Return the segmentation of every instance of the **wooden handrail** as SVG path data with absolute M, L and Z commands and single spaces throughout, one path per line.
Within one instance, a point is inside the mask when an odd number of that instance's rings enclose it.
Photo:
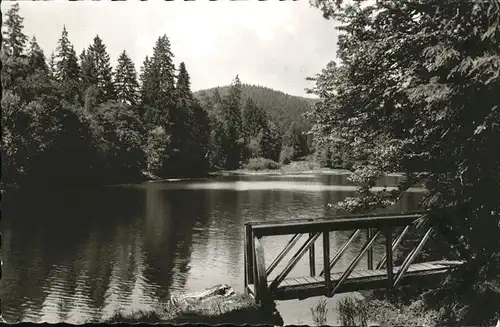
M 282 220 L 262 221 L 256 221 L 246 222 L 245 225 L 250 225 L 253 227 L 272 224 L 287 224 L 295 222 L 312 221 L 329 221 L 341 219 L 352 218 L 356 219 L 356 218 L 379 217 L 405 216 L 410 215 L 417 215 L 421 216 L 429 212 L 425 210 L 417 210 L 413 211 L 390 213 L 380 213 L 380 212 L 361 214 L 351 214 L 337 215 L 329 217 L 303 218 L 298 218 Z
M 411 225 L 407 225 L 402 231 L 398 237 L 396 238 L 392 244 L 392 252 L 395 252 L 396 249 L 398 245 L 399 245 L 407 231 L 409 230 L 410 226 Z M 380 269 L 383 268 L 385 263 L 387 259 L 387 254 L 384 254 L 384 256 L 381 260 L 376 267 L 376 269 Z
M 404 274 L 405 273 L 420 251 L 425 244 L 427 240 L 430 236 L 433 231 L 433 227 L 431 226 L 427 231 L 417 246 L 407 257 L 397 273 L 393 286 L 396 287 Z
M 275 259 L 267 269 L 266 272 L 266 276 L 269 276 L 270 274 L 282 260 L 295 245 L 300 239 L 303 235 L 304 234 L 295 234 L 282 251 Z
M 354 231 L 351 235 L 336 253 L 334 257 L 328 266 L 330 271 L 334 266 L 340 259 L 345 252 L 345 251 L 347 247 L 352 241 L 361 231 L 359 228 L 358 230 Z M 320 276 L 323 276 L 325 272 L 325 268 L 320 272 Z
M 349 218 L 337 219 L 322 221 L 283 221 L 283 223 L 277 224 L 265 224 L 253 226 L 253 231 L 255 235 L 260 236 L 280 235 L 306 233 L 316 233 L 319 231 L 350 230 L 372 228 L 379 229 L 385 227 L 393 227 L 409 225 L 422 216 L 419 214 L 413 214 L 409 215 L 404 215 L 384 216 Z
M 315 233 L 311 238 L 311 235 L 308 239 L 301 247 L 298 251 L 291 259 L 287 265 L 283 270 L 274 280 L 269 287 L 271 291 L 274 291 L 279 285 L 286 277 L 289 273 L 295 266 L 309 248 L 317 239 L 322 233 Z
M 362 257 L 374 243 L 376 239 L 382 231 L 378 230 L 377 231 L 372 237 L 372 238 L 367 241 L 364 246 L 360 253 L 354 259 L 346 270 L 336 284 L 330 295 L 330 297 L 334 295 L 336 291 L 341 285 L 349 276 L 352 272 L 361 259 Z

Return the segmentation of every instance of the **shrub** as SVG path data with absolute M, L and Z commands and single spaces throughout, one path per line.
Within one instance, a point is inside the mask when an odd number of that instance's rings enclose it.
M 282 166 L 280 164 L 272 160 L 260 157 L 258 158 L 251 158 L 248 163 L 244 166 L 245 169 L 254 170 L 266 170 L 268 169 L 273 170 L 278 169 Z
M 294 148 L 290 146 L 286 145 L 287 146 L 283 146 L 283 147 L 280 154 L 280 159 L 279 159 L 281 164 L 289 164 L 292 160 L 294 156 Z
M 321 326 L 326 325 L 327 321 L 327 314 L 328 310 L 326 307 L 328 302 L 324 299 L 320 300 L 319 300 L 317 304 L 314 308 L 310 308 L 311 314 L 312 314 L 313 322 L 315 326 Z

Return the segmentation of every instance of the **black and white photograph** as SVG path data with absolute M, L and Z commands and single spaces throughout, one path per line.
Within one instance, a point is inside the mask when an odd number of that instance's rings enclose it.
M 1 124 L 0 319 L 1 323 L 146 324 L 370 326 L 475 326 L 500 327 L 500 0 L 135 0 L 121 1 L 5 0 L 1 2 Z

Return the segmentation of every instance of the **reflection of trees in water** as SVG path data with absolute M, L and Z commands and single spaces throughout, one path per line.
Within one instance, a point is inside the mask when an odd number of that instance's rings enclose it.
M 139 205 L 134 190 L 128 190 L 95 188 L 84 190 L 44 191 L 15 193 L 15 199 L 4 199 L 4 235 L 11 233 L 15 236 L 9 242 L 10 248 L 3 247 L 4 257 L 8 266 L 6 272 L 16 274 L 11 278 L 2 278 L 2 282 L 8 282 L 2 289 L 2 301 L 22 317 L 24 310 L 40 312 L 41 306 L 47 297 L 50 289 L 57 289 L 57 294 L 53 294 L 48 298 L 60 304 L 51 305 L 51 310 L 56 310 L 63 319 L 74 304 L 77 281 L 83 270 L 89 276 L 87 286 L 81 289 L 93 288 L 94 292 L 88 291 L 85 296 L 89 305 L 100 307 L 108 284 L 112 261 L 112 250 L 115 246 L 110 242 L 115 227 L 127 223 L 137 210 Z M 48 285 L 46 278 L 55 274 L 60 276 L 52 281 L 53 285 Z M 20 302 L 30 299 L 29 308 L 24 308 Z M 64 276 L 55 268 L 65 270 Z
M 158 285 L 156 292 L 159 297 L 164 300 L 168 297 L 173 281 L 180 284 L 178 287 L 184 287 L 188 273 L 194 227 L 198 223 L 204 225 L 207 219 L 205 204 L 205 195 L 203 191 L 168 190 L 164 191 L 148 189 L 146 193 L 146 206 L 145 247 L 146 255 L 145 260 L 146 264 L 144 274 L 148 280 L 155 281 Z

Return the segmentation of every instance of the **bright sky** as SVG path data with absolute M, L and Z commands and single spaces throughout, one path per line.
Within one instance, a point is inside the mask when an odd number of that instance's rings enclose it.
M 20 13 L 24 18 L 24 32 L 29 36 L 36 35 L 38 42 L 48 56 L 55 48 L 64 24 L 68 30 L 69 38 L 78 54 L 91 43 L 96 33 L 102 38 L 114 63 L 121 51 L 125 49 L 132 58 L 138 72 L 146 55 L 151 55 L 155 40 L 164 33 L 170 39 L 176 65 L 184 60 L 191 78 L 193 91 L 228 84 L 238 73 L 243 83 L 262 85 L 294 95 L 306 96 L 304 89 L 313 85 L 305 79 L 320 72 L 330 60 L 335 59 L 337 35 L 332 22 L 324 19 L 320 10 L 310 7 L 308 0 L 286 1 L 271 0 L 263 1 L 252 0 L 240 1 L 221 0 L 217 1 L 197 0 L 188 2 L 177 0 L 170 2 L 159 0 L 140 1 L 131 0 L 121 2 L 99 1 L 20 1 Z M 1 1 L 1 9 L 4 14 L 12 2 Z

